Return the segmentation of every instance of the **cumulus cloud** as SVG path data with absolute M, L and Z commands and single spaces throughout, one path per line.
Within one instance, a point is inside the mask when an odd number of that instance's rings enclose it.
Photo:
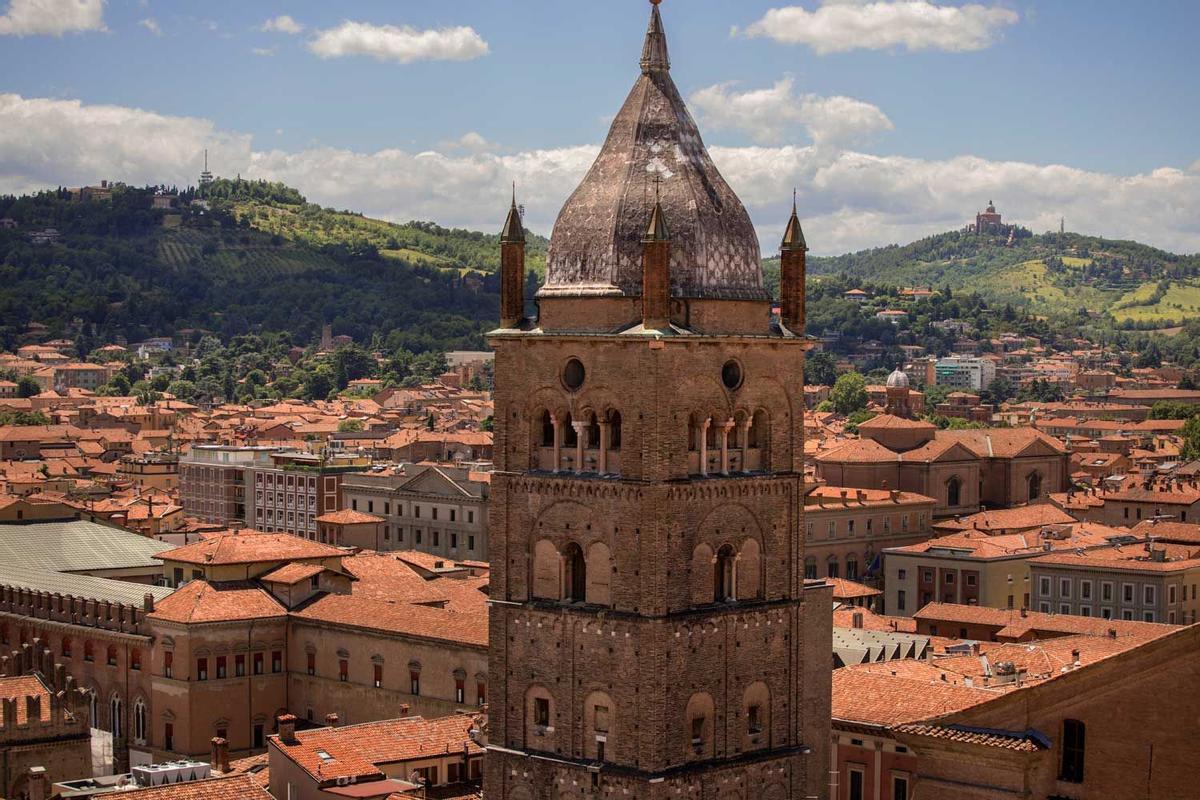
M 261 30 L 269 32 L 275 32 L 293 35 L 301 33 L 304 29 L 304 25 L 298 22 L 289 15 L 282 15 L 266 20 L 261 27 Z
M 62 185 L 79 185 L 109 178 L 137 184 L 194 182 L 202 166 L 203 150 L 207 147 L 228 166 L 228 173 L 244 170 L 250 161 L 251 137 L 219 131 L 209 120 L 162 115 L 134 108 L 106 105 L 86 105 L 76 100 L 40 99 L 0 93 L 0 192 L 22 192 Z
M 769 88 L 736 91 L 736 83 L 717 84 L 695 92 L 689 99 L 692 106 L 702 115 L 704 122 L 715 129 L 742 130 L 760 143 L 775 143 L 785 140 L 796 127 L 803 127 L 817 146 L 842 147 L 867 143 L 880 134 L 892 130 L 894 125 L 884 112 L 872 104 L 842 96 L 823 97 L 812 94 L 798 96 L 793 92 L 794 80 L 786 76 Z
M 153 18 L 147 18 L 140 20 L 138 24 L 155 36 L 162 36 L 162 31 L 158 22 Z
M 768 38 L 784 44 L 806 44 L 821 55 L 858 49 L 887 49 L 901 47 L 909 51 L 938 50 L 953 52 L 980 50 L 989 47 L 1003 29 L 1019 22 L 1019 16 L 1015 11 L 997 6 L 970 4 L 959 6 L 938 5 L 927 0 L 881 0 L 862 2 L 851 0 L 828 0 L 811 12 L 800 6 L 789 6 L 769 10 L 762 18 L 745 29 L 745 36 Z
M 560 207 L 596 157 L 598 145 L 504 153 L 476 133 L 424 153 L 396 148 L 367 153 L 335 148 L 253 149 L 251 137 L 222 131 L 205 119 L 165 116 L 137 109 L 0 94 L 0 192 L 22 192 L 61 185 L 79 185 L 109 178 L 137 184 L 195 182 L 206 146 L 215 173 L 285 181 L 318 203 L 396 221 L 419 219 L 480 230 L 498 230 L 507 207 L 509 184 L 514 180 L 530 229 L 548 234 Z M 777 247 L 794 187 L 798 187 L 806 235 L 816 254 L 831 254 L 914 239 L 962 226 L 991 198 L 1007 219 L 1040 231 L 1057 229 L 1059 216 L 1066 216 L 1068 229 L 1115 238 L 1131 238 L 1178 252 L 1200 252 L 1200 163 L 1121 176 L 1063 166 L 992 160 L 969 156 L 930 160 L 875 154 L 852 148 L 786 144 L 711 148 L 712 157 L 757 221 L 766 253 Z
M 104 30 L 103 14 L 104 0 L 10 0 L 7 11 L 0 17 L 0 35 L 46 35 L 61 36 L 66 33 L 99 30 Z
M 346 21 L 335 27 L 320 31 L 308 44 L 309 50 L 323 59 L 350 56 L 369 56 L 381 61 L 393 61 L 406 64 L 418 61 L 468 61 L 487 55 L 489 51 L 488 43 L 471 27 L 463 26 L 437 29 L 419 30 L 409 26 L 375 25 L 360 22 Z

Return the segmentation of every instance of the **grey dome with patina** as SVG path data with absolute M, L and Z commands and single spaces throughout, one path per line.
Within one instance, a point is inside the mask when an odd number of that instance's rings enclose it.
M 671 242 L 670 276 L 673 297 L 766 300 L 770 298 L 763 284 L 759 239 L 746 209 L 713 164 L 694 121 L 670 75 L 670 62 L 659 9 L 654 5 L 641 60 L 642 73 L 614 121 L 601 152 L 584 179 L 561 210 L 551 237 L 546 280 L 539 294 L 543 297 L 568 296 L 640 296 L 644 237 L 657 189 Z

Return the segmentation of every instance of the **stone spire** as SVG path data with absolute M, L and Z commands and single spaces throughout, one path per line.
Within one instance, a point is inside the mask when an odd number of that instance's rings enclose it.
M 781 258 L 780 295 L 780 315 L 783 326 L 798 336 L 803 336 L 806 322 L 806 254 L 808 250 L 797 212 L 796 200 L 794 192 L 792 213 L 787 225 L 780 250 Z
M 797 211 L 796 196 L 794 191 L 793 200 L 793 206 L 790 219 L 789 219 L 781 245 L 781 251 L 798 250 L 808 250 Z
M 643 238 L 643 242 L 655 242 L 668 241 L 670 237 L 666 224 L 665 215 L 662 208 L 659 193 L 658 182 L 656 179 L 656 190 L 655 205 L 652 212 L 648 226 Z
M 666 37 L 658 6 L 662 0 L 651 0 L 652 6 L 652 12 L 640 63 L 643 74 L 670 71 L 670 61 Z
M 512 204 L 500 235 L 502 243 L 506 242 L 513 243 L 526 241 L 520 211 L 517 205 L 515 195 L 515 184 L 514 182 Z
M 519 209 L 516 202 L 514 184 L 512 204 L 500 236 L 501 244 L 501 295 L 500 328 L 516 328 L 520 326 L 525 317 L 524 299 L 526 239 Z

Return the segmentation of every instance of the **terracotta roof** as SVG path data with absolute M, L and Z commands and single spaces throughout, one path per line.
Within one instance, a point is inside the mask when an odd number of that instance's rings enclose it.
M 385 518 L 351 509 L 343 509 L 339 511 L 328 513 L 316 518 L 316 522 L 329 524 L 340 525 L 372 524 L 385 522 Z
M 1193 545 L 1157 542 L 1153 544 L 1147 543 L 1137 543 L 1129 545 L 1091 549 L 1083 552 L 1071 551 L 1052 553 L 1029 560 L 1031 565 L 1039 565 L 1083 568 L 1093 570 L 1136 572 L 1176 572 L 1200 568 L 1200 551 Z M 1159 554 L 1160 561 L 1152 557 L 1152 553 Z
M 858 427 L 860 431 L 867 430 L 918 430 L 933 431 L 937 430 L 937 426 L 921 420 L 915 420 L 888 414 L 883 414 L 861 423 Z
M 941 680 L 941 671 L 925 662 L 903 662 L 904 677 L 872 668 L 890 665 L 865 665 L 844 667 L 833 671 L 832 700 L 832 717 L 837 720 L 886 727 L 902 723 L 919 721 L 951 713 L 991 699 L 997 695 L 994 691 L 949 683 Z
M 1140 523 L 1131 529 L 1132 534 L 1161 541 L 1188 544 L 1200 544 L 1200 525 L 1188 523 L 1146 520 Z
M 936 504 L 936 499 L 913 492 L 897 491 L 893 497 L 893 492 L 885 489 L 872 489 L 846 488 L 826 485 L 816 487 L 806 495 L 806 509 L 811 510 L 826 508 L 877 506 L 885 506 L 909 504 Z M 843 499 L 842 492 L 847 493 Z
M 842 599 L 854 599 L 879 596 L 881 591 L 854 581 L 841 578 L 824 578 L 825 582 L 833 586 L 833 596 L 835 600 Z
M 237 775 L 194 782 L 174 784 L 122 793 L 120 797 L 134 800 L 275 800 L 251 775 Z
M 939 522 L 934 525 L 935 529 L 941 531 L 962 530 L 976 530 L 988 532 L 1015 531 L 1027 530 L 1044 526 L 1070 524 L 1076 521 L 1073 517 L 1054 505 L 1046 502 L 1033 505 L 1023 506 L 1007 509 L 990 510 L 950 520 Z
M 1034 752 L 1050 748 L 1050 743 L 1041 735 L 1033 731 L 1022 733 L 949 724 L 945 725 L 915 723 L 895 726 L 894 730 L 901 733 L 949 740 L 988 747 L 995 747 L 1024 752 Z
M 297 584 L 325 571 L 325 567 L 317 564 L 295 563 L 290 563 L 277 568 L 260 577 L 261 582 L 289 585 Z
M 449 753 L 483 754 L 482 748 L 471 739 L 469 733 L 476 721 L 471 716 L 454 715 L 430 720 L 415 716 L 356 725 L 296 732 L 296 744 L 283 744 L 278 735 L 270 736 L 270 743 L 316 780 L 327 781 L 343 777 L 371 777 L 384 775 L 378 764 L 393 766 L 399 762 Z
M 251 757 L 230 762 L 227 776 L 238 775 L 244 775 L 248 777 L 264 789 L 268 789 L 270 776 L 269 763 L 269 753 L 262 753 Z
M 262 589 L 248 582 L 211 583 L 201 580 L 193 580 L 156 604 L 155 611 L 146 616 L 151 619 L 183 623 L 204 623 L 279 618 L 286 617 L 286 612 L 281 605 Z
M 1012 639 L 1035 633 L 1064 635 L 1071 634 L 1085 634 L 1093 636 L 1110 636 L 1113 631 L 1118 636 L 1152 637 L 1176 630 L 1178 626 L 1156 623 L 1066 615 L 958 604 L 929 603 L 913 615 L 919 623 L 951 623 L 980 625 L 998 628 L 995 636 Z
M 156 554 L 156 558 L 178 562 L 211 565 L 220 565 L 342 557 L 346 552 L 334 547 L 287 534 L 272 534 L 247 531 L 214 536 L 201 541 Z
M 991 533 L 973 530 L 955 532 L 916 544 L 888 549 L 884 552 L 901 555 L 908 554 L 952 555 L 960 558 L 983 559 L 1030 556 L 1046 551 L 1047 545 L 1050 551 L 1070 549 L 1104 547 L 1116 537 L 1129 535 L 1123 530 L 1096 523 L 1074 523 L 1046 529 L 1027 530 L 1010 533 Z
M 896 461 L 900 458 L 898 454 L 871 439 L 860 439 L 851 441 L 841 446 L 827 451 L 816 458 L 817 462 L 827 463 L 870 463 Z
M 396 635 L 402 635 L 480 647 L 488 646 L 488 621 L 485 607 L 474 613 L 466 613 L 422 605 L 344 595 L 327 594 L 317 598 L 302 608 L 292 612 L 293 617 L 355 627 L 363 627 Z

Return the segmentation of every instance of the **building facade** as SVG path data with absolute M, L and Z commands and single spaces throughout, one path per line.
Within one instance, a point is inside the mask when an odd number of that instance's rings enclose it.
M 256 529 L 268 532 L 283 532 L 309 539 L 316 539 L 319 531 L 317 518 L 341 509 L 341 483 L 347 475 L 363 471 L 371 465 L 366 457 L 334 455 L 329 457 L 303 452 L 277 452 L 270 454 L 269 464 L 256 463 L 246 468 L 245 485 L 252 488 L 252 494 L 247 492 L 248 513 L 247 524 Z
M 803 330 L 803 234 L 794 214 L 784 238 L 781 318 L 772 321 L 754 227 L 740 202 L 718 173 L 671 78 L 658 4 L 654 4 L 638 80 L 594 166 L 557 218 L 536 325 L 524 314 L 524 236 L 515 202 L 502 232 L 501 327 L 488 337 L 496 353 L 496 443 L 491 506 L 490 669 L 492 689 L 485 774 L 488 796 L 503 800 L 604 796 L 648 798 L 798 798 L 826 796 L 829 717 L 830 588 L 803 578 L 803 337 L 790 332 Z
M 441 466 L 409 465 L 400 473 L 383 474 L 363 473 L 345 477 L 342 484 L 343 508 L 383 517 L 380 550 L 415 550 L 452 559 L 488 561 L 488 505 L 491 484 L 481 476 L 464 469 Z
M 884 549 L 927 541 L 933 535 L 931 525 L 936 501 L 931 497 L 895 490 L 846 489 L 822 486 L 816 488 L 805 497 L 805 579 L 840 578 L 876 585 L 882 581 L 883 573 L 880 561 Z
M 246 474 L 247 468 L 257 466 L 266 468 L 271 465 L 270 457 L 275 448 L 213 445 L 196 445 L 179 462 L 180 500 L 186 514 L 206 522 L 224 525 L 247 523 Z

